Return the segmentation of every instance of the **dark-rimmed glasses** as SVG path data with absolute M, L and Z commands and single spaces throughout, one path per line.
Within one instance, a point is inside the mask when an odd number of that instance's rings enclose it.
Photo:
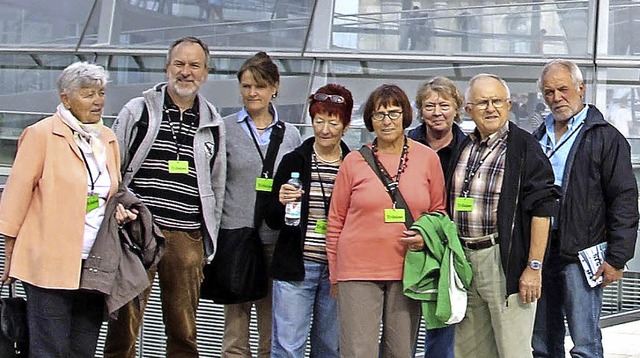
M 372 116 L 373 119 L 377 121 L 383 121 L 385 117 L 387 117 L 392 121 L 394 121 L 398 119 L 402 116 L 403 112 L 401 111 L 391 111 L 387 113 L 383 112 L 374 112 Z

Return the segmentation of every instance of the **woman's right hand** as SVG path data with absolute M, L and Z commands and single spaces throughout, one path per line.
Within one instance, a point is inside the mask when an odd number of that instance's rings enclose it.
M 294 186 L 289 184 L 283 184 L 279 191 L 279 201 L 284 205 L 290 202 L 298 201 L 298 200 L 302 195 L 304 190 L 296 190 Z

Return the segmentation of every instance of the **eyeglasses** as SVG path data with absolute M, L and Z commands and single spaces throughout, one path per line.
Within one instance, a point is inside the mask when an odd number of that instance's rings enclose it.
M 494 108 L 501 108 L 505 106 L 505 104 L 509 102 L 509 100 L 495 98 L 493 99 L 482 100 L 475 102 L 468 102 L 469 105 L 471 105 L 480 110 L 486 110 L 489 106 L 490 102 L 492 104 Z
M 333 103 L 340 104 L 346 103 L 345 102 L 345 98 L 339 95 L 331 95 L 323 93 L 316 93 L 311 96 L 311 99 L 324 102 L 325 101 L 329 101 Z
M 438 107 L 439 107 L 441 111 L 445 111 L 443 112 L 449 111 L 452 107 L 451 105 L 447 103 L 437 104 L 431 103 L 427 103 L 422 107 L 424 111 L 429 112 L 434 112 L 437 106 Z
M 383 112 L 374 112 L 372 118 L 377 121 L 383 121 L 385 117 L 387 117 L 392 121 L 399 119 L 402 116 L 403 112 L 399 111 L 392 111 L 387 113 Z

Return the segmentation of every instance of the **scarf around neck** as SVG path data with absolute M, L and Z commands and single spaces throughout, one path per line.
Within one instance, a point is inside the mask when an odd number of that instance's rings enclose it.
M 62 103 L 58 105 L 56 113 L 62 120 L 73 132 L 74 139 L 80 149 L 85 153 L 93 153 L 101 172 L 106 169 L 106 149 L 100 138 L 103 126 L 102 118 L 98 123 L 87 124 L 80 122 Z

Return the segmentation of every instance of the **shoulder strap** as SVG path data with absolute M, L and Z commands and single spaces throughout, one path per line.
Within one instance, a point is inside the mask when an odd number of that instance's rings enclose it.
M 390 184 L 387 177 L 382 174 L 375 163 L 375 161 L 372 150 L 368 146 L 364 145 L 359 149 L 360 153 L 371 168 L 381 181 L 384 186 L 388 186 Z M 410 228 L 414 221 L 413 217 L 403 196 L 398 188 L 396 191 L 396 197 L 395 199 L 397 208 L 401 208 L 405 210 L 405 225 L 408 230 Z M 395 198 L 390 198 L 393 200 Z
M 283 140 L 284 135 L 285 131 L 285 126 L 283 122 L 277 121 L 272 130 L 270 138 L 270 142 L 267 151 L 263 165 L 262 173 L 267 173 L 271 179 L 274 175 L 274 169 L 275 163 L 280 146 Z
M 273 178 L 274 174 L 274 168 L 277 155 L 285 133 L 285 126 L 283 122 L 277 121 L 271 132 L 269 146 L 268 144 L 267 152 L 263 164 L 262 173 L 268 173 L 268 178 Z M 257 230 L 259 228 L 264 218 L 265 208 L 269 198 L 269 193 L 258 191 L 256 194 L 256 200 L 254 210 L 254 226 Z
M 135 138 L 131 139 L 131 144 L 127 151 L 127 157 L 126 163 L 122 163 L 122 170 L 124 171 L 129 166 L 129 162 L 134 155 L 138 149 L 146 134 L 148 130 L 149 122 L 149 117 L 148 110 L 146 105 L 143 101 L 143 108 L 141 116 L 138 122 L 137 121 L 132 130 L 136 130 Z M 122 174 L 124 177 L 124 172 Z
M 219 150 L 220 140 L 219 129 L 218 125 L 211 128 L 211 129 L 214 142 L 214 152 L 209 164 L 210 164 L 210 169 L 214 167 L 213 166 Z

